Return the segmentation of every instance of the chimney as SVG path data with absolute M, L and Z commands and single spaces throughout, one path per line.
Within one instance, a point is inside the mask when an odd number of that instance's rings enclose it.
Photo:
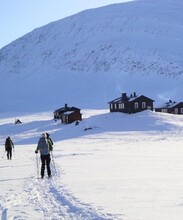
M 65 108 L 66 110 L 68 106 L 66 105 L 68 104 L 65 104 Z
M 122 98 L 123 100 L 127 99 L 127 97 L 126 93 L 122 93 Z
M 134 92 L 134 97 L 136 97 L 136 92 Z

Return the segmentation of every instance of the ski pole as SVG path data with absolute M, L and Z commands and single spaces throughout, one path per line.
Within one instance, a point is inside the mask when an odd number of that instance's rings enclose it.
M 57 174 L 55 163 L 52 151 L 51 152 L 51 157 L 53 162 L 53 166 L 55 171 L 56 176 Z
M 36 158 L 37 170 L 37 176 L 39 179 L 39 170 L 38 157 L 37 152 L 36 154 Z

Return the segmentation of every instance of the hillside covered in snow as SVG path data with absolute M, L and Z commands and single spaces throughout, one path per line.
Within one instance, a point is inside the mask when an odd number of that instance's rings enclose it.
M 97 9 L 87 10 L 77 14 L 49 24 L 35 30 L 16 40 L 0 50 L 0 86 L 1 112 L 11 111 L 20 112 L 26 111 L 33 112 L 45 110 L 52 110 L 66 103 L 82 108 L 107 108 L 107 102 L 124 92 L 137 92 L 139 95 L 144 94 L 159 102 L 163 102 L 168 99 L 172 99 L 176 101 L 182 101 L 183 61 L 183 48 L 182 44 L 183 28 L 183 15 L 182 10 L 183 6 L 183 2 L 179 0 L 141 0 L 124 3 L 111 5 Z
M 135 114 L 110 113 L 106 110 L 83 110 L 83 121 L 76 127 L 74 123 L 69 125 L 61 125 L 59 121 L 52 120 L 52 112 L 16 115 L 23 123 L 18 125 L 14 125 L 14 117 L 10 114 L 0 114 L 0 174 L 0 216 L 2 220 L 82 220 L 183 220 L 183 214 L 183 186 L 183 159 L 182 137 L 183 131 L 183 116 L 147 111 Z M 46 171 L 44 179 L 39 179 L 41 163 L 39 158 L 34 153 L 38 140 L 42 132 L 49 132 L 54 142 L 51 164 L 52 178 L 48 180 Z M 7 160 L 3 145 L 6 137 L 10 135 L 15 145 L 12 160 Z M 86 131 L 88 127 L 93 128 Z

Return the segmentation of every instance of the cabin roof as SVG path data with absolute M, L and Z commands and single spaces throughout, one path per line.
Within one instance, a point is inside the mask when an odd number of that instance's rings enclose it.
M 75 113 L 74 112 L 76 111 L 67 111 L 63 113 L 70 115 L 69 114 Z
M 167 109 L 173 108 L 180 104 L 182 103 L 180 102 L 171 101 L 167 102 L 163 104 L 156 108 Z
M 58 113 L 56 112 L 61 113 L 62 113 L 70 111 L 81 110 L 79 108 L 73 107 L 64 107 L 60 108 L 54 111 L 54 113 Z
M 133 95 L 133 97 L 129 96 L 126 96 L 126 98 L 123 98 L 122 96 L 113 100 L 107 103 L 110 103 L 108 104 L 115 103 L 125 103 L 132 102 L 140 98 L 141 97 L 145 97 L 143 98 L 148 99 L 154 102 L 155 101 L 143 95 L 137 96 L 136 94 L 135 98 Z

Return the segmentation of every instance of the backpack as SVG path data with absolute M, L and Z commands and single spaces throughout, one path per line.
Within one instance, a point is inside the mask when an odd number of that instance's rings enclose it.
M 11 140 L 8 138 L 7 137 L 5 145 L 6 149 L 11 149 L 12 147 Z
M 45 155 L 49 154 L 49 146 L 48 142 L 46 138 L 42 137 L 42 139 L 41 137 L 38 143 L 38 147 L 40 151 L 40 153 L 41 155 Z

